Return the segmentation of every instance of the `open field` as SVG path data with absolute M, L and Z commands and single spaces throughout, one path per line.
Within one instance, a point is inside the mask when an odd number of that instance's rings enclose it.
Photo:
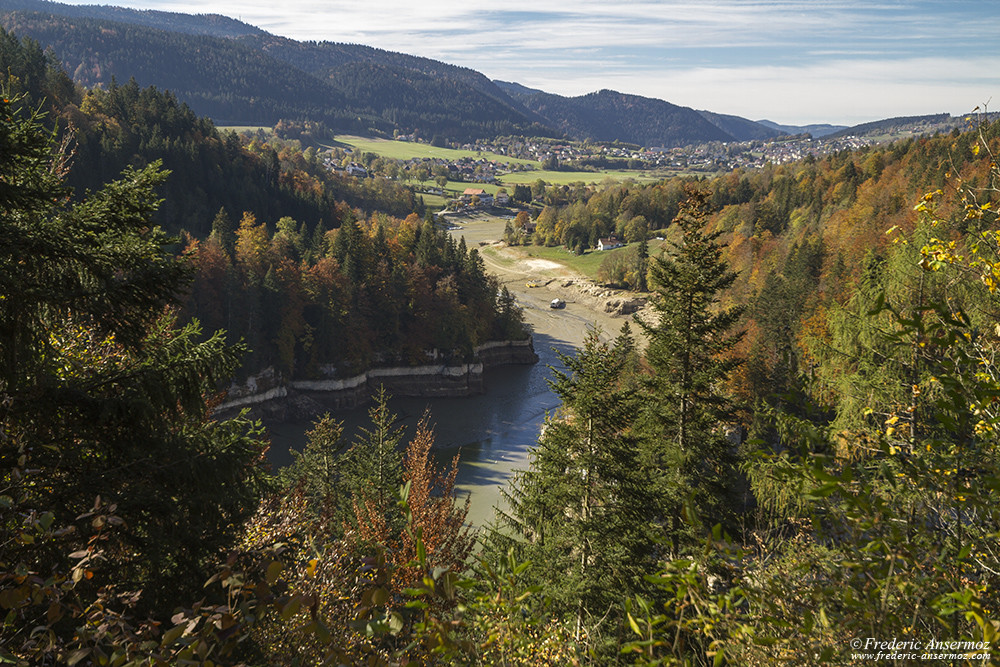
M 513 172 L 500 177 L 501 183 L 506 186 L 518 184 L 530 184 L 540 179 L 551 185 L 564 185 L 579 182 L 587 184 L 599 184 L 605 180 L 620 181 L 632 180 L 640 183 L 655 182 L 669 176 L 665 173 L 658 174 L 642 171 L 606 170 L 597 172 L 583 171 L 585 172 L 536 170 L 532 171 Z
M 470 157 L 475 159 L 484 158 L 501 162 L 539 166 L 537 161 L 515 158 L 493 153 L 459 150 L 432 146 L 428 144 L 343 135 L 335 137 L 338 143 L 363 152 L 370 152 L 389 158 L 400 160 L 406 160 L 414 158 L 440 158 L 450 160 L 456 160 L 466 157 Z
M 623 247 L 604 251 L 593 249 L 585 251 L 583 255 L 577 255 L 573 252 L 568 251 L 564 246 L 550 247 L 532 245 L 522 246 L 516 246 L 510 249 L 516 253 L 521 253 L 530 258 L 537 258 L 557 262 L 590 279 L 596 281 L 598 272 L 603 261 L 610 255 L 626 252 L 629 246 L 637 245 L 633 243 Z M 649 251 L 651 256 L 656 254 L 663 241 L 653 240 L 649 242 Z
M 449 180 L 444 187 L 445 195 L 452 198 L 456 197 L 461 194 L 467 189 L 471 188 L 476 189 L 482 189 L 486 193 L 495 195 L 502 186 L 495 184 L 454 181 Z M 423 181 L 412 181 L 421 188 L 438 188 L 440 187 L 435 180 L 430 179 Z
M 370 152 L 390 159 L 405 160 L 424 157 L 457 160 L 465 157 L 484 158 L 504 163 L 529 165 L 536 168 L 528 171 L 511 172 L 500 177 L 500 185 L 530 184 L 540 179 L 550 184 L 559 185 L 581 182 L 588 184 L 598 184 L 605 180 L 622 181 L 631 180 L 642 183 L 659 181 L 674 174 L 667 172 L 658 172 L 619 170 L 585 171 L 581 172 L 567 171 L 549 171 L 538 169 L 540 162 L 510 157 L 494 153 L 459 150 L 432 146 L 428 144 L 343 135 L 336 138 L 337 143 L 364 152 Z M 498 186 L 449 182 L 445 189 L 461 191 L 468 187 L 480 187 L 494 195 Z M 434 186 L 434 182 L 427 182 L 427 186 Z

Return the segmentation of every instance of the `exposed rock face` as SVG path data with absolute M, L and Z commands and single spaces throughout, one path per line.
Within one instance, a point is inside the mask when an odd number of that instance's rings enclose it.
M 366 403 L 373 392 L 382 384 L 395 397 L 454 397 L 478 394 L 485 391 L 484 370 L 493 367 L 515 364 L 535 364 L 538 360 L 531 337 L 522 341 L 494 341 L 483 344 L 474 350 L 475 361 L 458 365 L 436 364 L 412 367 L 375 368 L 350 378 L 329 377 L 310 380 L 285 380 L 270 367 L 239 385 L 233 384 L 225 400 L 216 411 L 224 414 L 249 407 L 252 416 L 280 421 L 310 418 L 329 410 L 350 409 Z
M 613 298 L 606 300 L 604 308 L 605 312 L 618 316 L 622 316 L 636 313 L 646 305 L 646 299 L 639 297 L 631 298 Z

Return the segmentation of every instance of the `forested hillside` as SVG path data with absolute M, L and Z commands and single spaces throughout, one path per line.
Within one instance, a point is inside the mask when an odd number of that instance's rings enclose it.
M 5 11 L 0 14 L 0 25 L 9 30 L 32 38 L 53 49 L 75 81 L 89 87 L 134 78 L 142 85 L 168 90 L 197 112 L 220 123 L 273 126 L 280 120 L 308 120 L 324 124 L 331 132 L 374 134 L 410 133 L 418 131 L 429 140 L 435 135 L 463 141 L 485 136 L 546 133 L 539 120 L 479 73 L 425 59 L 358 46 L 325 43 L 305 44 L 265 34 L 218 35 L 211 20 L 204 30 L 194 30 L 189 26 L 174 30 L 171 20 L 145 20 L 141 13 L 116 16 L 116 20 L 69 13 L 49 14 L 46 3 L 38 3 L 37 11 Z
M 582 96 L 571 98 L 545 93 L 520 94 L 515 95 L 526 107 L 547 120 L 556 128 L 569 136 L 598 141 L 619 141 L 654 147 L 672 147 L 716 141 L 734 141 L 733 135 L 717 126 L 692 109 L 681 107 L 659 100 L 624 94 L 608 89 Z
M 338 226 L 344 206 L 369 211 L 382 211 L 402 218 L 420 207 L 411 190 L 382 179 L 340 178 L 330 173 L 313 156 L 288 145 L 241 141 L 235 134 L 220 134 L 209 120 L 200 117 L 169 93 L 141 87 L 133 81 L 87 91 L 77 90 L 58 64 L 43 52 L 38 42 L 26 42 L 0 28 L 0 59 L 10 64 L 9 83 L 11 93 L 24 92 L 31 104 L 44 104 L 50 112 L 46 123 L 72 128 L 73 155 L 66 181 L 79 192 L 96 189 L 129 166 L 159 160 L 172 172 L 163 187 L 164 204 L 156 214 L 158 221 L 173 233 L 185 229 L 199 236 L 207 235 L 216 214 L 222 207 L 236 216 L 246 211 L 272 224 L 281 216 L 291 216 L 311 229 L 322 220 L 328 230 Z
M 187 300 L 186 316 L 200 319 L 210 331 L 226 329 L 230 339 L 251 344 L 243 363 L 250 374 L 272 365 L 287 378 L 316 376 L 318 367 L 335 366 L 342 373 L 355 373 L 378 363 L 419 363 L 430 349 L 461 357 L 485 341 L 524 336 L 509 299 L 485 273 L 475 251 L 458 245 L 417 216 L 418 203 L 410 189 L 384 179 L 358 179 L 334 175 L 315 159 L 315 152 L 223 135 L 171 95 L 130 83 L 80 92 L 35 44 L 0 31 L 0 61 L 9 65 L 11 92 L 26 94 L 23 104 L 45 104 L 72 140 L 65 182 L 79 194 L 97 190 L 127 167 L 157 163 L 169 171 L 160 189 L 164 201 L 152 215 L 170 232 L 182 232 L 196 277 Z
M 199 113 L 221 123 L 274 125 L 281 119 L 321 121 L 331 132 L 372 134 L 417 133 L 423 138 L 463 142 L 508 135 L 555 136 L 671 147 L 714 141 L 742 141 L 775 136 L 775 130 L 746 119 L 697 111 L 659 100 L 605 91 L 571 99 L 490 80 L 478 72 L 432 60 L 358 45 L 327 42 L 299 42 L 260 31 L 236 21 L 227 22 L 216 16 L 196 17 L 168 13 L 76 7 L 35 0 L 21 0 L 0 14 L 0 25 L 53 47 L 74 80 L 87 86 L 135 77 L 139 84 L 169 90 Z
M 74 18 L 91 18 L 128 23 L 177 32 L 192 34 L 201 34 L 219 37 L 236 37 L 263 33 L 260 29 L 237 20 L 216 14 L 200 14 L 196 15 L 150 10 L 139 10 L 116 6 L 91 4 L 85 5 L 72 5 L 44 0 L 5 0 L 4 9 L 10 11 L 39 11 Z
M 185 252 L 190 256 L 194 279 L 185 313 L 201 321 L 208 330 L 225 329 L 232 341 L 245 340 L 252 348 L 245 364 L 250 373 L 271 366 L 286 378 L 348 377 L 378 365 L 417 365 L 427 362 L 429 352 L 436 351 L 459 362 L 471 357 L 473 347 L 488 341 L 522 339 L 527 335 L 512 298 L 485 270 L 477 252 L 412 214 L 403 221 L 382 215 L 358 221 L 349 210 L 336 230 L 327 231 L 319 224 L 311 231 L 288 216 L 278 220 L 273 235 L 249 213 L 237 225 L 222 211 L 214 221 L 212 234 L 205 240 L 189 239 Z

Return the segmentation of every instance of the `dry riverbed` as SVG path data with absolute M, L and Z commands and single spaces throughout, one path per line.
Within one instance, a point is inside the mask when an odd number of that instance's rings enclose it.
M 524 311 L 525 319 L 535 332 L 577 346 L 581 345 L 588 329 L 599 326 L 606 338 L 615 337 L 625 321 L 631 321 L 633 312 L 645 318 L 650 316 L 644 299 L 630 292 L 600 286 L 565 265 L 550 260 L 528 257 L 522 249 L 507 246 L 501 240 L 507 220 L 492 217 L 460 215 L 445 218 L 452 226 L 451 233 L 458 238 L 464 236 L 469 247 L 478 247 L 487 269 L 513 294 Z M 565 301 L 565 308 L 553 309 L 549 304 L 556 298 Z M 632 325 L 633 333 L 638 334 L 637 327 Z

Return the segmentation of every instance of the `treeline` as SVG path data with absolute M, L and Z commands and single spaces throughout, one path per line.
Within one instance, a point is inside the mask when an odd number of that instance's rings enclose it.
M 273 234 L 250 214 L 245 214 L 237 227 L 224 211 L 219 211 L 207 240 L 188 239 L 186 251 L 194 271 L 194 280 L 187 300 L 186 315 L 198 319 L 209 332 L 224 328 L 232 341 L 245 340 L 252 350 L 245 365 L 249 373 L 272 365 L 287 377 L 346 377 L 377 365 L 416 365 L 428 362 L 428 354 L 436 350 L 447 358 L 466 361 L 476 346 L 490 340 L 523 339 L 527 334 L 512 296 L 485 272 L 479 253 L 413 214 L 402 220 L 382 215 L 359 221 L 347 210 L 338 229 L 327 232 L 321 224 L 311 229 L 287 216 L 278 220 Z
M 87 91 L 76 90 L 58 66 L 37 44 L 0 31 L 0 61 L 8 66 L 10 94 L 23 94 L 20 105 L 44 105 L 73 138 L 66 182 L 80 196 L 115 178 L 126 167 L 156 163 L 170 171 L 160 189 L 165 198 L 154 216 L 168 231 L 182 232 L 197 275 L 188 303 L 187 316 L 199 318 L 209 330 L 227 329 L 231 340 L 246 340 L 252 351 L 246 361 L 250 372 L 273 364 L 289 376 L 315 376 L 320 366 L 336 366 L 343 373 L 381 363 L 419 363 L 431 349 L 462 358 L 485 340 L 524 335 L 511 301 L 484 272 L 476 250 L 468 250 L 413 214 L 422 208 L 410 189 L 382 178 L 358 179 L 334 175 L 318 160 L 313 147 L 302 151 L 296 143 L 224 134 L 169 94 L 130 82 Z M 242 221 L 233 221 L 225 211 L 243 212 Z M 365 211 L 382 211 L 365 220 Z
M 537 217 L 534 234 L 515 234 L 513 241 L 565 246 L 579 252 L 595 247 L 598 239 L 614 235 L 631 246 L 608 253 L 601 275 L 607 282 L 636 288 L 649 267 L 637 250 L 642 240 L 656 235 L 671 240 L 677 232 L 671 228 L 686 184 L 697 183 L 708 195 L 708 229 L 722 233 L 724 258 L 742 277 L 723 297 L 724 304 L 747 303 L 746 335 L 739 349 L 750 361 L 739 374 L 740 391 L 749 403 L 786 389 L 803 368 L 802 337 L 823 321 L 830 309 L 850 298 L 864 276 L 886 264 L 893 239 L 884 232 L 891 227 L 910 232 L 915 226 L 914 204 L 929 189 L 947 188 L 948 174 L 965 173 L 964 185 L 981 188 L 988 178 L 988 165 L 977 159 L 972 149 L 980 139 L 978 133 L 955 131 L 946 135 L 906 140 L 887 145 L 752 171 L 737 170 L 713 179 L 676 178 L 655 184 L 532 186 L 534 197 L 548 203 Z M 995 122 L 981 126 L 982 141 L 992 146 L 1000 133 Z M 949 215 L 960 205 L 950 200 Z M 955 234 L 968 232 L 960 224 Z

